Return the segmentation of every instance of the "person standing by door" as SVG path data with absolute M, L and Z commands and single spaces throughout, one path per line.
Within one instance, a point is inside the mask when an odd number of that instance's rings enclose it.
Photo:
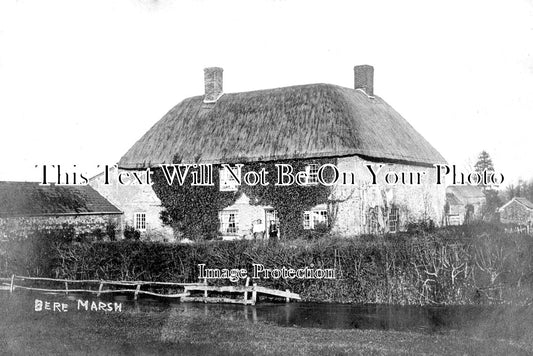
M 277 240 L 278 238 L 278 231 L 277 224 L 275 220 L 271 220 L 269 226 L 269 239 Z
M 261 219 L 257 219 L 254 223 L 252 229 L 255 241 L 257 239 L 264 239 L 265 227 L 265 225 L 263 224 Z

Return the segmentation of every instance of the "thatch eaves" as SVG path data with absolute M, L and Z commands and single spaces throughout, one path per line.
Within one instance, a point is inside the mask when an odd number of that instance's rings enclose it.
M 361 155 L 378 159 L 393 160 L 425 165 L 445 163 L 444 158 L 398 113 L 380 97 L 369 97 L 362 91 L 326 84 L 305 85 L 222 95 L 215 103 L 205 104 L 201 95 L 184 100 L 173 108 L 142 137 L 119 161 L 119 167 L 127 169 L 140 169 L 178 162 L 183 163 L 228 163 Z

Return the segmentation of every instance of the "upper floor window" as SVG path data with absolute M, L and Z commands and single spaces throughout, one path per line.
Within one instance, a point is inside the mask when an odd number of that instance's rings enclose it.
M 319 169 L 318 164 L 311 164 L 306 166 L 306 184 L 310 184 L 310 185 L 314 184 L 318 184 L 318 171 Z
M 234 177 L 238 177 L 240 180 L 241 172 L 240 166 L 230 167 L 227 166 L 220 168 L 219 172 L 220 178 L 220 191 L 238 191 L 238 180 Z M 231 173 L 230 171 L 231 168 Z

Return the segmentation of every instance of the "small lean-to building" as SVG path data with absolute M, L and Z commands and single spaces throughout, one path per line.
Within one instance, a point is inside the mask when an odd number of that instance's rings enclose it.
M 446 187 L 446 205 L 445 207 L 446 225 L 459 225 L 468 224 L 472 222 L 481 220 L 483 217 L 483 208 L 486 203 L 486 198 L 484 193 L 479 187 L 471 185 L 456 185 Z
M 117 238 L 121 235 L 122 223 L 122 212 L 91 187 L 87 185 L 41 185 L 36 182 L 21 182 L 1 181 L 0 186 L 0 239 L 24 237 L 36 230 L 47 230 L 69 228 L 74 230 L 75 235 L 96 233 L 104 235 L 115 233 Z
M 430 220 L 440 226 L 444 220 L 445 186 L 436 184 L 434 165 L 447 163 L 440 153 L 397 112 L 381 98 L 374 94 L 374 68 L 368 65 L 354 66 L 354 88 L 349 88 L 328 84 L 310 84 L 237 93 L 223 93 L 223 68 L 213 67 L 204 69 L 205 94 L 185 99 L 174 107 L 128 150 L 118 163 L 120 169 L 140 170 L 157 167 L 161 164 L 212 164 L 217 169 L 223 164 L 278 162 L 300 160 L 308 164 L 306 170 L 309 184 L 316 184 L 318 166 L 312 160 L 327 159 L 342 172 L 353 172 L 350 184 L 336 184 L 331 187 L 330 200 L 304 211 L 299 222 L 304 229 L 315 229 L 324 224 L 330 224 L 332 232 L 345 236 L 369 233 L 390 233 L 405 229 L 409 224 Z M 266 233 L 272 230 L 270 225 L 279 223 L 278 213 L 273 207 L 256 205 L 246 195 L 242 195 L 235 203 L 219 210 L 219 232 L 227 238 L 248 236 L 259 227 Z M 423 176 L 422 181 L 403 184 L 383 184 L 383 176 L 389 172 L 400 176 L 404 173 Z M 380 170 L 377 184 L 373 184 L 368 164 Z M 283 230 L 283 226 L 276 226 L 275 231 Z
M 500 222 L 518 227 L 526 228 L 528 232 L 532 232 L 533 222 L 533 203 L 526 198 L 522 197 L 515 197 L 498 209 L 499 214 L 500 218 Z

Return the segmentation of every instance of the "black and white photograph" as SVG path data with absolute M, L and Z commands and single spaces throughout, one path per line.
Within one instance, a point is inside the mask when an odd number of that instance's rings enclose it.
M 7 0 L 0 2 L 0 355 L 533 355 L 533 0 L 469 1 L 172 0 Z

